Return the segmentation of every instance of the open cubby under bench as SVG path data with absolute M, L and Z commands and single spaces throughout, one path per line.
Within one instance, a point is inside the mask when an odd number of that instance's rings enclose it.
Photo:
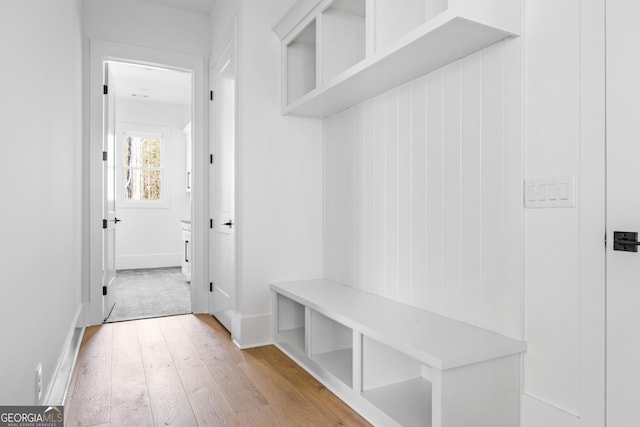
M 520 389 L 520 354 L 526 350 L 526 343 L 477 327 L 327 280 L 310 280 L 273 284 L 275 343 L 284 352 L 354 409 L 375 425 L 396 426 L 471 427 L 479 426 L 510 427 L 519 425 Z

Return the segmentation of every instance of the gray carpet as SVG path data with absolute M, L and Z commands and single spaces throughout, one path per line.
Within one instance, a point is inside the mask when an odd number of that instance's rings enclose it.
M 158 317 L 191 313 L 191 292 L 190 285 L 181 271 L 180 267 L 128 270 L 118 270 L 116 277 L 116 284 L 111 287 L 112 300 L 115 304 L 109 316 L 104 322 L 113 322 L 145 318 Z

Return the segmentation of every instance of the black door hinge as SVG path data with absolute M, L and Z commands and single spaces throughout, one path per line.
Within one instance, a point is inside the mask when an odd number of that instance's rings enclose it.
M 214 99 L 214 92 L 212 91 L 210 91 L 210 101 L 213 101 Z
M 213 219 L 210 219 L 210 229 L 213 229 Z
M 103 85 L 103 94 L 106 95 L 108 94 L 108 85 Z
M 107 286 L 103 286 L 102 291 L 102 295 L 105 296 L 107 295 Z
M 103 229 L 107 229 L 107 221 L 108 220 L 104 219 L 102 221 L 102 227 Z
M 210 290 L 208 291 L 213 292 L 213 282 L 210 282 Z
M 102 155 L 102 159 L 103 161 L 107 161 L 108 159 L 108 153 L 107 151 L 103 151 Z
M 210 154 L 210 164 L 214 164 L 214 155 L 212 154 Z

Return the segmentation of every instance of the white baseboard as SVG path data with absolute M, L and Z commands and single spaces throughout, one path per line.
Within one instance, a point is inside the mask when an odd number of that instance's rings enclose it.
M 144 254 L 116 255 L 116 270 L 135 269 L 158 268 L 181 266 L 183 253 L 178 252 L 176 253 Z
M 244 316 L 237 316 L 234 320 L 234 328 L 233 341 L 240 349 L 244 349 L 263 346 L 273 344 L 272 327 L 272 313 L 265 314 Z M 235 326 L 237 321 L 238 327 Z
M 39 403 L 42 405 L 53 406 L 51 405 L 63 406 L 65 402 L 67 392 L 72 376 L 84 331 L 84 304 L 80 304 L 71 324 L 55 369 L 48 384 L 46 392 Z

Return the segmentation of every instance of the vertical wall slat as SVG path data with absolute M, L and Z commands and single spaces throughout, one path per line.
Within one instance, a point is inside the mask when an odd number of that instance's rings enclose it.
M 365 236 L 364 219 L 365 214 L 364 193 L 365 184 L 364 165 L 364 106 L 361 104 L 354 108 L 353 114 L 354 138 L 354 166 L 353 170 L 354 176 L 354 212 L 353 216 L 354 232 L 354 249 L 353 253 L 354 273 L 354 286 L 359 289 L 364 289 L 364 253 L 365 249 L 364 240 Z
M 519 142 L 522 138 L 522 71 L 521 62 L 522 42 L 520 38 L 504 41 L 505 54 L 504 89 L 505 98 L 504 105 L 504 120 L 504 189 L 505 249 L 504 254 L 505 282 L 502 290 L 503 294 L 504 318 L 504 334 L 518 338 L 523 336 L 522 323 L 522 304 L 523 290 L 521 286 L 513 286 L 522 282 L 522 255 L 523 193 L 522 180 L 515 178 L 520 176 L 522 169 L 522 146 Z
M 374 99 L 375 109 L 374 137 L 375 139 L 375 205 L 374 209 L 375 233 L 374 237 L 375 241 L 375 255 L 374 262 L 375 279 L 374 292 L 380 295 L 385 295 L 386 291 L 386 247 L 387 243 L 386 222 L 386 117 L 386 96 L 383 94 Z
M 398 282 L 398 202 L 398 123 L 398 111 L 399 93 L 397 88 L 387 92 L 386 103 L 386 117 L 387 121 L 386 134 L 386 215 L 387 229 L 386 252 L 386 263 L 387 267 L 386 276 L 386 296 L 397 301 L 399 295 Z
M 462 234 L 464 243 L 461 247 L 461 265 L 462 269 L 461 290 L 461 319 L 469 323 L 480 326 L 482 322 L 482 184 L 481 176 L 482 156 L 481 138 L 482 126 L 482 53 L 479 52 L 462 60 L 462 84 L 461 113 L 462 123 L 461 134 L 462 148 L 461 165 L 462 171 L 461 192 L 461 212 Z
M 412 81 L 412 146 L 411 169 L 412 173 L 411 236 L 411 295 L 412 305 L 425 309 L 426 285 L 426 273 L 425 269 L 426 259 L 426 229 L 425 225 L 426 209 L 426 142 L 427 93 L 426 78 L 422 77 Z
M 442 286 L 443 277 L 442 273 L 443 259 L 443 186 L 444 179 L 443 158 L 443 70 L 437 70 L 427 76 L 427 90 L 428 94 L 427 107 L 427 151 L 426 174 L 427 199 L 426 228 L 427 239 L 426 250 L 426 278 L 427 282 L 426 297 L 426 308 L 434 312 L 442 314 L 442 301 L 443 297 Z
M 412 230 L 411 207 L 412 183 L 412 147 L 411 143 L 412 117 L 412 84 L 405 84 L 399 88 L 399 108 L 398 121 L 399 139 L 398 143 L 399 191 L 398 203 L 399 221 L 399 256 L 398 273 L 399 301 L 409 304 L 411 303 L 411 263 L 412 259 L 411 244 Z
M 461 227 L 461 115 L 461 94 L 460 90 L 461 80 L 461 63 L 458 61 L 448 66 L 443 68 L 443 142 L 443 174 L 443 234 L 442 253 L 443 257 L 442 286 L 442 313 L 450 317 L 459 318 L 461 314 L 461 246 L 462 242 Z
M 375 253 L 374 239 L 375 233 L 375 219 L 374 214 L 375 204 L 375 172 L 374 163 L 375 159 L 374 132 L 375 112 L 373 100 L 369 100 L 364 103 L 364 142 L 364 160 L 363 164 L 364 168 L 364 216 L 363 220 L 364 230 L 364 244 L 363 281 L 364 289 L 373 293 L 375 281 L 374 277 Z
M 504 154 L 503 143 L 503 126 L 504 112 L 503 108 L 504 90 L 503 86 L 504 62 L 504 51 L 503 44 L 498 44 L 483 50 L 483 89 L 482 110 L 483 114 L 482 135 L 482 202 L 483 264 L 482 268 L 483 286 L 483 327 L 502 332 L 503 328 L 503 316 L 502 289 L 504 285 L 504 274 L 503 265 L 504 261 L 503 246 L 504 242 L 503 183 Z

